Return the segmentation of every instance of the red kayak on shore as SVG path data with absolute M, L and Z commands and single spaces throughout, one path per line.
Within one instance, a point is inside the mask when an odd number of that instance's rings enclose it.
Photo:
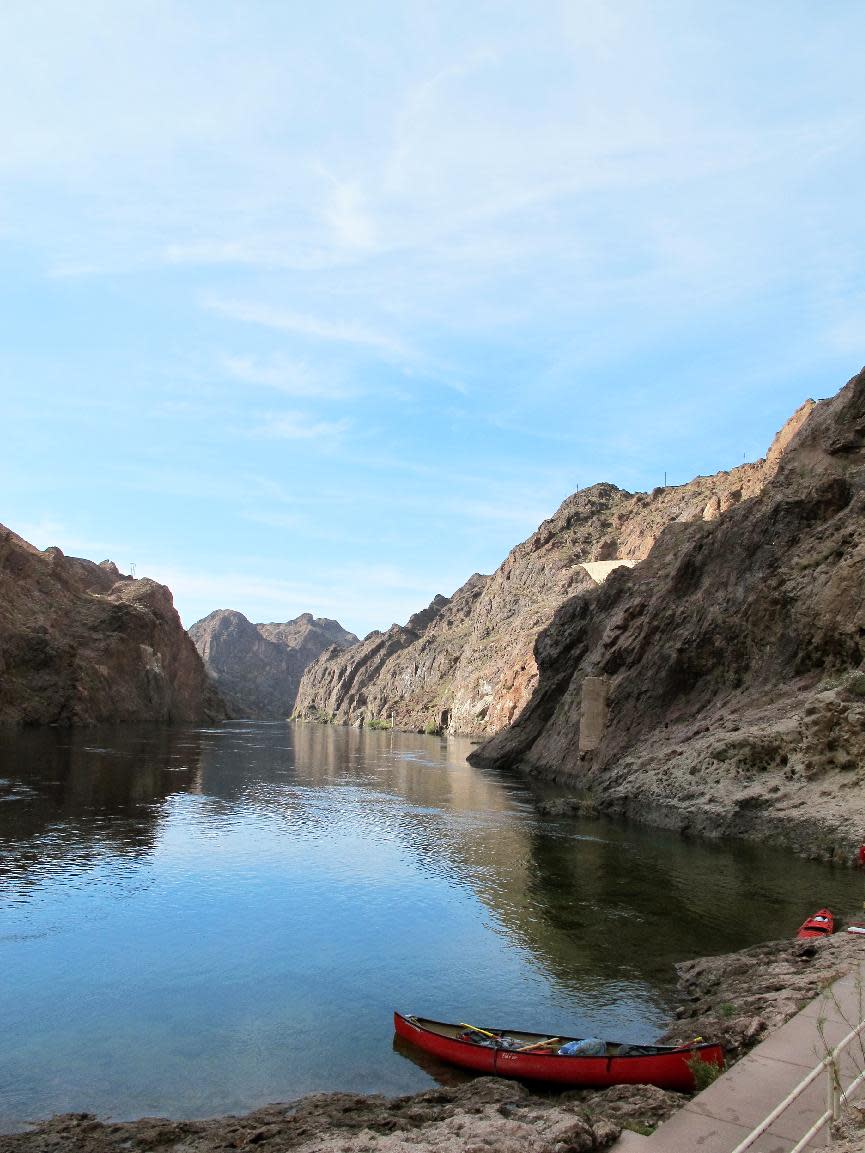
M 819 910 L 805 921 L 797 933 L 797 938 L 805 938 L 820 937 L 830 935 L 834 932 L 834 916 L 829 909 L 824 908 Z
M 397 1035 L 441 1059 L 481 1073 L 573 1086 L 604 1087 L 621 1084 L 649 1084 L 668 1090 L 691 1091 L 695 1088 L 694 1065 L 699 1061 L 720 1069 L 724 1066 L 723 1048 L 718 1044 L 696 1042 L 682 1046 L 627 1045 L 596 1040 L 559 1037 L 513 1030 L 483 1029 L 462 1023 L 451 1024 L 394 1012 L 394 1024 Z M 573 1051 L 582 1047 L 591 1051 L 588 1055 Z M 560 1054 L 561 1048 L 573 1050 L 565 1055 Z

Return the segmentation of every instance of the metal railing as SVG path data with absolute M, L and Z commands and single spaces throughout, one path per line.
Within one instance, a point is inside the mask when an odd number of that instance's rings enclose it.
M 841 1114 L 841 1107 L 849 1102 L 856 1090 L 865 1080 L 865 1071 L 861 1072 L 844 1091 L 841 1087 L 841 1077 L 838 1058 L 854 1039 L 865 1031 L 865 1019 L 834 1048 L 742 1142 L 736 1146 L 732 1153 L 745 1153 L 768 1130 L 787 1108 L 803 1094 L 806 1089 L 825 1072 L 826 1078 L 826 1111 L 820 1116 L 789 1153 L 801 1153 L 825 1124 L 839 1121 Z

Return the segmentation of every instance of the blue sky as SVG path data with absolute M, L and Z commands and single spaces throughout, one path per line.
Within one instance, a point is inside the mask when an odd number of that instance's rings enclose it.
M 865 8 L 859 1 L 759 3 L 343 3 L 6 0 L 0 8 L 0 275 L 1 520 L 34 543 L 117 563 L 170 584 L 186 625 L 216 607 L 236 607 L 255 620 L 284 620 L 306 610 L 334 617 L 358 633 L 404 619 L 438 592 L 450 593 L 474 571 L 490 571 L 575 489 L 603 479 L 638 490 L 760 457 L 775 431 L 806 396 L 830 396 L 865 362 L 865 91 L 860 80 Z

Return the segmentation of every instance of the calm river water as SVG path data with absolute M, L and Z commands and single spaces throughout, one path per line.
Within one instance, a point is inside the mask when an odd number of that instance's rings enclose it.
M 675 1005 L 673 962 L 792 934 L 807 914 L 824 903 L 846 912 L 861 905 L 861 878 L 760 848 L 700 845 L 638 827 L 539 818 L 525 784 L 466 765 L 467 741 L 314 726 L 231 722 L 214 729 L 26 733 L 0 741 L 0 1131 L 55 1112 L 86 1110 L 121 1119 L 152 1113 L 187 1118 L 240 1110 L 321 1090 L 407 1092 L 427 1087 L 445 1071 L 415 1061 L 392 1045 L 392 1009 L 447 1019 L 638 1041 L 654 1038 Z

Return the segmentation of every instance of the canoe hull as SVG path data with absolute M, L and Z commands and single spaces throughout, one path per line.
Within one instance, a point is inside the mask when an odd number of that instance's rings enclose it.
M 687 1092 L 694 1090 L 694 1075 L 690 1063 L 697 1057 L 708 1064 L 723 1068 L 723 1049 L 718 1045 L 701 1045 L 649 1055 L 592 1057 L 574 1056 L 559 1056 L 553 1053 L 516 1052 L 511 1050 L 485 1047 L 471 1042 L 443 1036 L 396 1012 L 393 1023 L 397 1034 L 440 1059 L 480 1073 L 571 1086 L 602 1088 L 620 1084 L 651 1084 L 663 1089 Z
M 834 932 L 834 917 L 830 910 L 824 908 L 819 910 L 805 921 L 797 934 L 797 939 L 805 939 L 817 937 L 824 937 L 830 935 Z

